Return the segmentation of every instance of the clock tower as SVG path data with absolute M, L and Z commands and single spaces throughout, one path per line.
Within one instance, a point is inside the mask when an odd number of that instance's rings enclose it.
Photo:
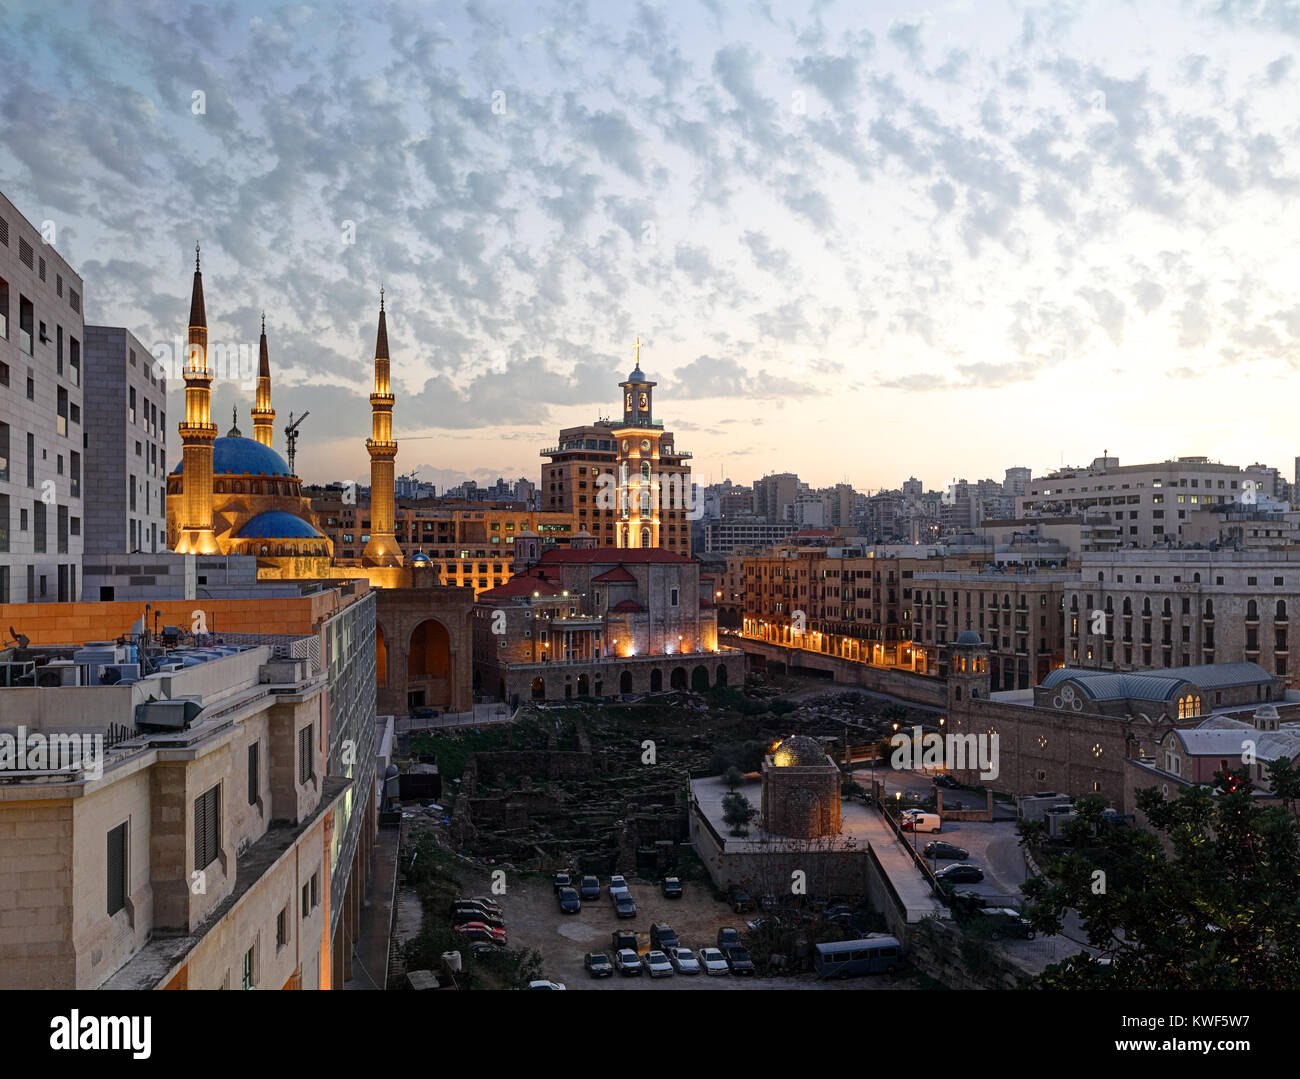
M 661 503 L 660 440 L 663 434 L 662 425 L 653 420 L 653 389 L 656 384 L 643 373 L 639 365 L 640 339 L 636 340 L 634 369 L 620 386 L 623 394 L 623 419 L 612 431 L 615 440 L 617 492 L 615 538 L 616 546 L 623 548 L 660 547 Z

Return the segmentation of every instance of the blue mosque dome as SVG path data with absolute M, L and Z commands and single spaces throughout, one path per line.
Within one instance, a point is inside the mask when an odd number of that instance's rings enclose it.
M 268 511 L 255 516 L 245 523 L 238 533 L 239 538 L 306 539 L 323 539 L 324 537 L 306 520 L 284 511 Z
M 426 567 L 432 565 L 430 558 L 425 554 L 417 552 L 409 559 L 409 564 L 413 566 L 422 566 Z
M 272 449 L 252 439 L 226 436 L 215 439 L 213 445 L 213 476 L 245 474 L 288 477 L 292 475 L 284 459 Z M 183 461 L 172 470 L 172 474 L 181 474 Z

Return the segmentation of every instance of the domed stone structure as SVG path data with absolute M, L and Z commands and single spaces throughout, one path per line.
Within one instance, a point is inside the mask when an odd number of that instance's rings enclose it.
M 809 840 L 838 835 L 841 827 L 840 802 L 840 770 L 817 740 L 803 735 L 796 735 L 783 740 L 764 761 L 762 767 L 762 827 L 768 834 Z
M 772 757 L 773 765 L 777 768 L 821 765 L 825 763 L 827 756 L 821 744 L 813 738 L 802 735 L 796 735 L 782 741 L 773 752 Z

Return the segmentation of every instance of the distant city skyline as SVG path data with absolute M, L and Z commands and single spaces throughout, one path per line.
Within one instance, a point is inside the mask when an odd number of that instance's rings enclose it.
M 1241 466 L 1260 459 L 1287 471 L 1298 447 L 1280 399 L 1300 357 L 1297 151 L 1291 128 L 1300 17 L 1278 5 L 942 4 L 921 13 L 903 4 L 629 4 L 516 12 L 505 4 L 395 5 L 364 19 L 347 3 L 320 10 L 242 2 L 181 12 L 159 2 L 57 10 L 22 0 L 0 14 L 3 188 L 29 220 L 54 224 L 54 245 L 85 278 L 86 322 L 124 326 L 150 345 L 183 336 L 194 242 L 202 242 L 212 340 L 256 346 L 259 312 L 267 311 L 278 451 L 289 414 L 306 411 L 297 466 L 307 482 L 366 478 L 367 396 L 379 285 L 388 287 L 399 470 L 444 487 L 465 478 L 536 477 L 557 430 L 614 414 L 638 333 L 662 417 L 692 452 L 697 483 L 790 470 L 817 487 L 890 488 L 912 473 L 932 488 L 1025 464 L 1036 474 L 1110 453 L 1126 464 L 1197 454 Z M 248 428 L 253 386 L 217 382 L 212 412 L 224 433 L 234 405 Z M 178 461 L 179 384 L 170 386 L 168 462 Z

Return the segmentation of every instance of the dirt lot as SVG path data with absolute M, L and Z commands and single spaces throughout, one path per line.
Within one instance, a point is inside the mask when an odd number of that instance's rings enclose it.
M 584 953 L 600 950 L 612 959 L 611 934 L 615 928 L 636 931 L 642 953 L 649 948 L 649 927 L 654 922 L 668 922 L 687 948 L 697 949 L 715 944 L 717 928 L 730 925 L 743 930 L 745 917 L 734 915 L 726 905 L 713 899 L 704 886 L 688 884 L 681 900 L 664 899 L 657 884 L 628 879 L 638 912 L 637 918 L 617 920 L 608 896 L 607 879 L 602 878 L 602 898 L 584 903 L 580 913 L 567 915 L 560 912 L 549 880 L 529 877 L 507 882 L 507 893 L 497 897 L 503 909 L 511 948 L 528 947 L 541 952 L 545 977 L 564 984 L 569 989 L 696 989 L 700 990 L 845 988 L 868 989 L 908 988 L 908 980 L 879 976 L 832 982 L 806 976 L 776 978 L 687 976 L 653 979 L 647 976 L 592 979 L 583 968 Z M 486 875 L 476 895 L 487 892 Z

